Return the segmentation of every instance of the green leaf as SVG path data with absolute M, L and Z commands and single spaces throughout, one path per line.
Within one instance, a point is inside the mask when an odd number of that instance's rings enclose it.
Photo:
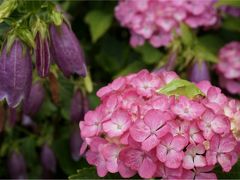
M 219 35 L 215 33 L 216 34 L 209 34 L 198 37 L 199 43 L 207 49 L 212 53 L 217 54 L 219 50 L 225 43 Z
M 109 173 L 104 177 L 102 177 L 102 178 L 97 175 L 96 169 L 95 167 L 91 167 L 89 168 L 79 169 L 77 172 L 77 174 L 69 176 L 69 179 L 122 179 L 122 178 L 119 173 L 113 173 L 115 174 Z
M 217 56 L 211 52 L 201 44 L 199 42 L 194 48 L 195 53 L 195 57 L 198 59 L 204 60 L 214 63 L 216 63 L 218 60 Z
M 130 64 L 118 73 L 115 77 L 115 78 L 121 76 L 127 75 L 127 74 L 136 72 L 145 67 L 144 66 L 140 61 L 136 61 Z
M 185 96 L 191 99 L 198 95 L 204 95 L 200 89 L 193 83 L 190 82 L 186 80 L 180 79 L 176 79 L 174 80 L 162 88 L 161 88 L 158 90 L 157 91 L 158 93 L 163 94 L 170 96 L 172 95 L 179 96 Z
M 81 168 L 83 168 L 87 166 L 86 160 L 82 159 L 81 160 L 76 162 L 72 160 L 70 152 L 69 139 L 69 137 L 62 137 L 54 141 L 53 145 L 53 149 L 55 153 L 57 159 L 61 168 L 68 176 L 75 173 L 76 169 Z M 67 132 L 69 133 L 69 128 Z M 69 134 L 67 135 L 69 136 Z
M 224 5 L 231 6 L 240 7 L 240 1 L 238 0 L 218 0 L 218 2 L 214 5 L 217 7 L 219 7 Z
M 4 0 L 0 5 L 0 23 L 5 19 L 3 18 L 7 18 L 14 10 L 17 6 L 17 1 L 15 0 Z
M 112 14 L 97 10 L 93 10 L 88 13 L 85 18 L 85 22 L 89 25 L 92 38 L 92 42 L 94 42 L 95 43 L 100 37 L 104 35 L 111 25 L 113 17 Z
M 230 16 L 229 16 L 225 18 L 224 19 L 222 24 L 222 28 L 233 31 L 237 31 L 240 32 L 240 22 L 239 18 Z
M 163 56 L 163 55 L 158 49 L 154 48 L 147 43 L 146 43 L 142 46 L 140 46 L 134 49 L 142 55 L 142 57 L 143 61 L 147 64 L 153 64 L 159 62 L 160 60 Z
M 232 170 L 229 172 L 223 172 L 222 168 L 219 165 L 218 167 L 214 169 L 214 172 L 218 175 L 216 176 L 220 179 L 240 179 L 240 170 L 239 172 L 240 166 L 240 162 L 237 163 L 237 164 L 233 166 Z
M 183 44 L 187 46 L 191 46 L 193 44 L 194 38 L 193 34 L 188 26 L 183 23 L 182 22 L 180 26 L 181 32 L 181 38 L 183 42 Z

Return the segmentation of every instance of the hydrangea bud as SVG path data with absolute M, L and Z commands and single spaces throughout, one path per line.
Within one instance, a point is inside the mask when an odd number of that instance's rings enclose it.
M 75 128 L 72 133 L 70 137 L 70 149 L 71 155 L 73 160 L 77 161 L 79 160 L 81 156 L 80 155 L 80 149 L 83 142 L 83 141 L 80 136 L 80 132 L 79 128 Z
M 55 173 L 56 171 L 56 158 L 52 149 L 46 144 L 44 145 L 43 146 L 41 152 L 41 162 L 44 169 L 51 172 L 51 173 Z
M 23 44 L 20 40 L 16 39 L 8 53 L 7 51 L 7 47 L 6 46 L 4 47 L 0 57 L 0 85 L 1 83 L 0 90 L 0 100 L 6 99 L 7 102 L 10 107 L 15 107 L 20 103 L 23 98 L 28 96 L 31 85 L 32 77 L 32 68 L 31 57 L 29 51 L 29 49 L 23 45 Z
M 44 99 L 45 93 L 44 89 L 41 83 L 39 82 L 35 82 L 37 83 L 33 84 L 31 88 L 29 97 L 24 101 L 24 114 L 32 116 L 38 112 L 42 104 Z
M 8 171 L 10 178 L 15 179 L 25 179 L 27 178 L 27 174 L 25 161 L 23 155 L 21 153 L 17 152 L 14 152 L 9 156 L 7 164 L 8 170 Z
M 49 46 L 48 39 L 46 38 L 41 37 L 40 33 L 37 33 L 35 41 L 36 43 L 35 53 L 36 57 L 36 66 L 38 73 L 39 76 L 42 77 L 46 77 L 48 75 L 50 67 L 51 61 L 50 51 Z
M 189 72 L 189 77 L 188 77 L 190 81 L 198 83 L 199 82 L 203 80 L 207 80 L 210 81 L 210 76 L 208 66 L 206 62 L 204 61 L 200 61 L 198 62 L 194 62 L 192 66 L 190 67 Z
M 71 121 L 74 122 L 79 123 L 80 120 L 83 120 L 84 115 L 88 110 L 88 101 L 87 97 L 83 95 L 83 93 L 79 90 L 77 90 L 72 98 L 71 102 L 70 117 Z
M 50 25 L 51 47 L 51 52 L 54 60 L 60 69 L 64 74 L 67 78 L 68 77 L 72 74 L 77 74 L 81 76 L 85 76 L 86 74 L 86 68 L 84 54 L 82 49 L 77 38 L 73 32 L 68 25 L 64 22 L 59 26 L 56 26 L 52 24 Z

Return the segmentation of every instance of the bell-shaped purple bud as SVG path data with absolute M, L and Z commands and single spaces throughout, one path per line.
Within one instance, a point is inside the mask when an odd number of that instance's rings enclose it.
M 36 66 L 38 74 L 40 77 L 44 77 L 48 76 L 51 62 L 51 59 L 49 46 L 48 39 L 46 38 L 41 37 L 40 33 L 37 33 L 35 41 L 36 43 L 35 53 L 36 59 Z
M 67 78 L 68 77 L 72 74 L 77 74 L 81 76 L 85 76 L 86 74 L 86 68 L 84 54 L 79 42 L 75 34 L 65 22 L 63 22 L 60 26 L 56 26 L 52 24 L 50 26 L 51 48 L 52 57 L 60 69 L 64 74 Z
M 45 91 L 41 83 L 42 82 L 37 82 L 32 85 L 29 96 L 24 101 L 24 114 L 31 116 L 32 116 L 38 112 L 43 102 L 45 94 Z
M 79 128 L 75 128 L 72 133 L 70 137 L 70 150 L 72 158 L 74 161 L 78 161 L 80 158 L 81 157 L 80 152 L 81 147 L 83 143 L 83 141 L 80 135 L 80 131 Z
M 23 155 L 20 153 L 18 152 L 14 152 L 9 156 L 7 164 L 8 170 L 9 175 L 11 179 L 25 179 L 27 178 L 27 174 L 25 161 Z
M 204 61 L 196 61 L 198 62 L 194 62 L 194 63 L 190 68 L 188 74 L 188 79 L 193 82 L 197 82 L 195 83 L 202 81 L 202 80 L 206 80 L 210 81 L 210 76 L 208 66 L 206 62 Z
M 54 153 L 52 149 L 46 144 L 44 145 L 43 146 L 41 150 L 41 162 L 44 170 L 48 171 L 52 173 L 55 173 L 56 171 L 56 158 Z
M 29 51 L 29 49 L 19 40 L 15 40 L 9 52 L 7 52 L 7 50 L 6 46 L 4 47 L 0 57 L 0 85 L 1 83 L 0 90 L 0 100 L 6 99 L 7 102 L 10 107 L 15 107 L 20 103 L 23 98 L 28 96 L 30 90 L 32 78 L 32 68 L 31 57 Z
M 79 90 L 77 90 L 74 94 L 71 101 L 70 118 L 72 122 L 79 123 L 80 120 L 83 120 L 84 113 L 83 100 L 84 98 L 82 92 Z

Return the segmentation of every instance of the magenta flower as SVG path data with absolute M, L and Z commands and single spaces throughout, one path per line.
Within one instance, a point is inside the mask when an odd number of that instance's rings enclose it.
M 183 159 L 183 168 L 188 169 L 194 169 L 194 167 L 204 167 L 208 164 L 207 163 L 206 159 L 203 154 L 205 153 L 205 149 L 203 145 L 201 144 L 196 145 L 190 144 L 189 146 L 188 144 L 187 150 Z
M 239 93 L 240 91 L 240 81 L 239 83 L 240 75 L 240 61 L 239 57 L 240 53 L 240 42 L 236 42 L 238 41 L 229 43 L 220 49 L 219 54 L 219 60 L 216 67 L 217 72 L 219 76 L 220 85 L 224 88 L 228 90 L 230 93 L 235 94 Z
M 131 127 L 130 132 L 131 135 L 134 140 L 142 143 L 142 149 L 146 151 L 149 151 L 158 145 L 160 141 L 159 138 L 160 138 L 166 134 L 169 130 L 169 126 L 167 124 L 167 120 L 168 122 L 171 118 L 168 113 L 164 113 L 160 111 L 156 110 L 152 110 L 148 111 L 143 120 L 138 121 Z
M 1 84 L 0 91 L 0 100 L 6 99 L 7 102 L 10 107 L 16 107 L 23 99 L 27 97 L 30 91 L 31 84 L 32 78 L 32 68 L 31 57 L 29 51 L 29 50 L 20 40 L 16 39 L 13 44 L 8 54 L 7 51 L 6 46 L 3 47 L 0 58 L 0 81 L 2 85 Z
M 180 29 L 180 24 L 183 23 L 187 24 L 191 28 L 207 27 L 211 27 L 217 23 L 219 18 L 217 12 L 217 11 L 214 7 L 215 0 L 203 1 L 178 1 L 174 0 L 170 1 L 143 0 L 139 1 L 133 0 L 128 1 L 126 0 L 121 0 L 115 9 L 115 16 L 122 26 L 128 28 L 131 34 L 130 43 L 133 47 L 139 46 L 144 44 L 145 40 L 150 42 L 154 47 L 166 46 L 172 41 L 173 37 L 173 32 L 178 32 L 176 33 L 181 34 Z
M 218 134 L 226 134 L 229 132 L 230 126 L 228 121 L 226 118 L 226 117 L 220 115 L 216 116 L 213 112 L 209 111 L 206 111 L 203 115 L 200 121 L 198 121 L 198 125 L 199 127 L 203 132 L 203 136 L 208 140 L 210 140 L 215 133 Z
M 209 150 L 207 151 L 206 156 L 207 163 L 210 165 L 215 165 L 218 161 L 219 163 L 225 172 L 229 172 L 234 164 L 235 164 L 237 160 L 237 155 L 235 151 L 234 153 L 234 150 L 237 144 L 233 137 L 230 135 L 223 138 L 222 138 L 218 135 L 214 135 L 210 142 L 211 145 Z
M 99 134 L 100 133 L 102 124 L 103 116 L 101 113 L 100 109 L 100 107 L 98 111 L 90 111 L 86 114 L 85 119 L 85 121 L 81 121 L 80 124 L 81 133 L 83 137 L 91 137 Z
M 122 110 L 118 110 L 113 113 L 111 120 L 107 121 L 103 123 L 103 130 L 107 133 L 109 137 L 114 137 L 122 135 L 130 126 L 131 120 L 130 122 L 130 117 L 127 112 Z
M 200 117 L 205 110 L 204 106 L 196 102 L 190 100 L 183 96 L 180 96 L 178 102 L 174 105 L 171 108 L 172 111 L 181 118 L 184 119 L 191 121 L 196 118 Z
M 182 151 L 186 144 L 185 139 L 180 136 L 175 136 L 174 138 L 171 134 L 167 134 L 159 144 L 157 147 L 157 156 L 160 161 L 164 163 L 166 167 L 171 168 L 177 168 L 179 167 L 184 156 L 184 155 L 183 151 Z
M 126 148 L 121 151 L 119 157 L 120 161 L 124 162 L 124 165 L 129 168 L 135 171 L 138 171 L 139 175 L 143 178 L 152 178 L 156 170 L 157 166 L 153 157 L 150 153 L 145 153 L 145 152 L 138 149 L 130 148 Z M 152 168 L 149 168 L 150 167 Z

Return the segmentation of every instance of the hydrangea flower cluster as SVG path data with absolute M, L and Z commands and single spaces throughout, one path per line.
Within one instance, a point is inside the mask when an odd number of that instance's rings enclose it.
M 229 43 L 219 50 L 219 61 L 216 67 L 217 73 L 218 71 L 219 77 L 220 85 L 224 88 L 228 90 L 229 92 L 233 94 L 240 93 L 240 42 L 235 42 L 237 41 Z
M 119 77 L 110 84 L 100 89 L 97 93 L 102 102 L 96 109 L 87 113 L 84 120 L 80 122 L 81 135 L 85 142 L 81 150 L 82 154 L 87 147 L 86 158 L 89 164 L 96 166 L 99 177 L 105 176 L 109 172 L 114 173 L 119 172 L 122 177 L 127 178 L 134 176 L 136 174 L 143 178 L 150 178 L 157 177 L 179 179 L 207 178 L 216 179 L 216 175 L 210 171 L 218 164 L 222 167 L 223 171 L 228 172 L 237 161 L 238 149 L 238 144 L 240 116 L 240 103 L 229 99 L 223 94 L 219 88 L 213 86 L 207 81 L 200 81 L 197 86 L 205 96 L 196 96 L 191 99 L 182 95 L 174 95 L 168 96 L 157 91 L 160 88 L 166 87 L 170 83 L 179 79 L 176 73 L 164 71 L 157 73 L 149 73 L 146 69 L 137 73 L 129 75 L 125 77 Z
M 120 21 L 121 25 L 130 29 L 131 35 L 130 43 L 133 47 L 144 44 L 145 40 L 147 40 L 155 47 L 165 46 L 169 44 L 173 37 L 173 31 L 179 33 L 179 27 L 181 22 L 186 23 L 189 27 L 193 28 L 204 27 L 208 27 L 214 25 L 218 20 L 217 11 L 213 6 L 216 0 L 173 0 L 169 1 L 163 0 L 120 0 L 118 5 L 115 9 L 115 14 L 116 18 Z

